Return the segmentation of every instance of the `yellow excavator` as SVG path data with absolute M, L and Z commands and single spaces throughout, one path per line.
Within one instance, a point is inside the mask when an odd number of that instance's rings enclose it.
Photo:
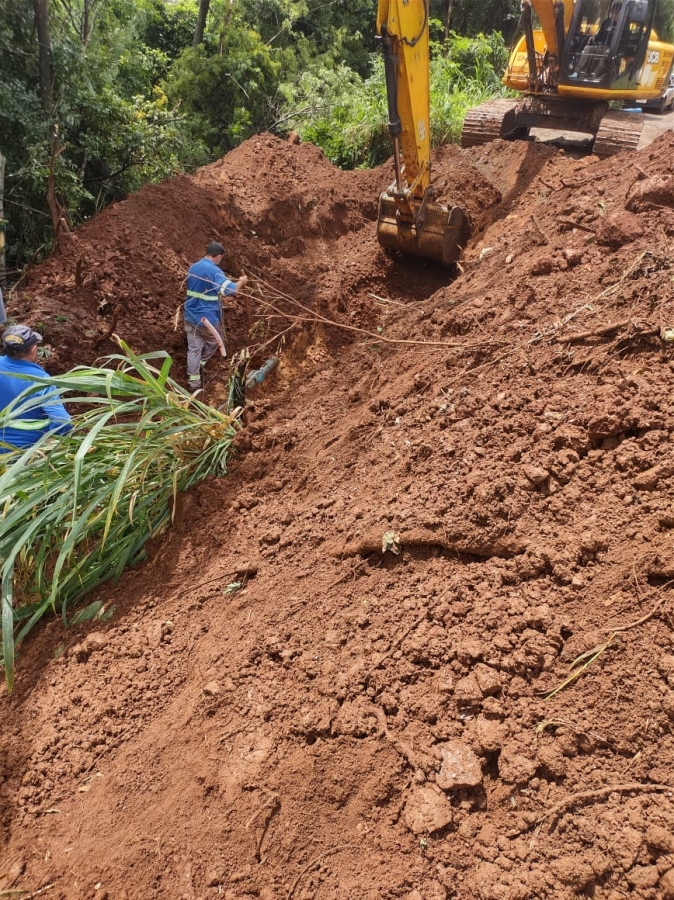
M 637 149 L 645 120 L 639 112 L 610 108 L 609 103 L 616 100 L 634 107 L 656 107 L 665 103 L 670 85 L 674 55 L 674 45 L 659 41 L 653 27 L 657 0 L 522 0 L 521 36 L 513 48 L 503 81 L 506 86 L 524 95 L 520 100 L 500 99 L 489 101 L 469 111 L 464 122 L 461 144 L 466 147 L 482 144 L 497 138 L 513 139 L 526 138 L 532 128 L 544 128 L 589 135 L 595 155 L 606 157 L 625 149 Z
M 380 244 L 386 248 L 428 258 L 447 265 L 457 262 L 469 234 L 464 210 L 457 206 L 447 206 L 437 201 L 431 179 L 430 146 L 429 19 L 428 0 L 379 0 L 377 12 L 377 34 L 383 48 L 389 119 L 389 132 L 393 141 L 395 181 L 380 197 L 377 234 Z
M 590 135 L 596 155 L 609 156 L 623 149 L 636 149 L 645 120 L 640 113 L 609 108 L 610 101 L 622 101 L 638 106 L 658 105 L 671 89 L 674 45 L 659 41 L 652 28 L 657 0 L 522 0 L 522 35 L 514 48 L 503 80 L 507 87 L 524 95 L 521 99 L 495 99 L 468 111 L 462 133 L 462 146 L 475 146 L 498 138 L 527 139 L 531 128 L 545 128 Z M 429 0 L 377 0 L 377 36 L 383 47 L 390 133 L 393 142 L 395 181 L 380 197 L 377 235 L 381 246 L 450 265 L 458 260 L 469 233 L 464 209 L 437 202 L 431 176 L 430 147 Z

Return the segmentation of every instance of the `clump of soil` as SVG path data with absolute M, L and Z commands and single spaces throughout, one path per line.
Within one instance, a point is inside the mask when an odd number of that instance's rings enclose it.
M 55 622 L 22 648 L 15 693 L 2 701 L 3 883 L 64 898 L 209 898 L 280 900 L 416 900 L 674 896 L 672 579 L 674 575 L 671 345 L 661 337 L 674 325 L 672 251 L 674 224 L 667 185 L 674 176 L 674 135 L 666 134 L 645 151 L 608 160 L 575 160 L 537 144 L 503 144 L 437 155 L 436 177 L 449 179 L 462 158 L 481 197 L 502 198 L 486 211 L 456 280 L 423 261 L 390 259 L 375 244 L 376 195 L 392 177 L 390 171 L 337 173 L 315 149 L 258 137 L 204 172 L 141 192 L 80 229 L 76 246 L 32 274 L 25 304 L 70 298 L 70 328 L 102 329 L 96 308 L 105 279 L 130 295 L 125 314 L 143 347 L 158 346 L 187 261 L 200 252 L 205 232 L 226 242 L 232 271 L 258 274 L 255 314 L 284 293 L 342 326 L 302 320 L 305 342 L 285 357 L 279 376 L 254 399 L 230 475 L 182 497 L 176 525 L 152 551 L 150 559 L 99 594 L 116 611 L 110 621 L 64 632 Z M 98 278 L 77 284 L 77 254 L 105 259 Z M 547 699 L 579 660 L 594 658 L 577 680 Z M 60 361 L 77 361 L 76 346 L 57 334 Z M 176 200 L 185 204 L 178 221 L 160 213 Z M 123 248 L 109 239 L 128 228 Z

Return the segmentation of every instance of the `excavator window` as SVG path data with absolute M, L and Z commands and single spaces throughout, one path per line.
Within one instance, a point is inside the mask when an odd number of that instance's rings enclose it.
M 638 81 L 640 71 L 644 61 L 651 27 L 648 4 L 645 0 L 634 0 L 628 4 L 627 13 L 616 51 L 617 61 L 617 69 L 612 87 L 617 88 L 629 88 Z
M 628 89 L 636 84 L 644 61 L 653 17 L 653 0 L 578 0 L 571 25 L 565 58 L 565 75 L 571 83 L 591 85 L 611 90 Z

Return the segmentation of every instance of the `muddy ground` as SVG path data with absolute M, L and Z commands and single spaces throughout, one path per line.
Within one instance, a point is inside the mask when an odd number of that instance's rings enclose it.
M 54 621 L 21 649 L 15 693 L 0 700 L 1 887 L 41 892 L 50 899 L 398 900 L 674 897 L 674 610 L 674 455 L 671 448 L 674 360 L 667 330 L 674 327 L 674 134 L 635 154 L 577 161 L 548 146 L 497 143 L 467 152 L 446 148 L 434 162 L 449 194 L 469 197 L 476 230 L 457 278 L 422 261 L 389 258 L 375 243 L 376 199 L 391 171 L 339 173 L 312 147 L 258 137 L 196 175 L 144 190 L 83 226 L 65 252 L 31 273 L 11 313 L 46 327 L 54 367 L 90 360 L 113 347 L 105 337 L 118 306 L 116 331 L 138 350 L 169 348 L 184 363 L 182 336 L 171 325 L 185 268 L 212 237 L 224 240 L 229 273 L 252 275 L 250 294 L 226 310 L 231 351 L 249 343 L 249 314 L 258 358 L 282 348 L 278 376 L 254 397 L 229 475 L 182 497 L 176 527 L 150 548 L 150 559 L 98 594 L 115 613 L 110 621 L 64 632 Z M 209 390 L 217 397 L 225 373 L 213 362 Z

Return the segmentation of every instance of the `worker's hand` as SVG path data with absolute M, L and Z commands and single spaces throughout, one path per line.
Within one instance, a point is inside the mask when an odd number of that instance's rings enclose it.
M 242 275 L 236 282 L 237 290 L 244 288 L 247 284 L 248 282 L 248 278 L 246 275 Z

